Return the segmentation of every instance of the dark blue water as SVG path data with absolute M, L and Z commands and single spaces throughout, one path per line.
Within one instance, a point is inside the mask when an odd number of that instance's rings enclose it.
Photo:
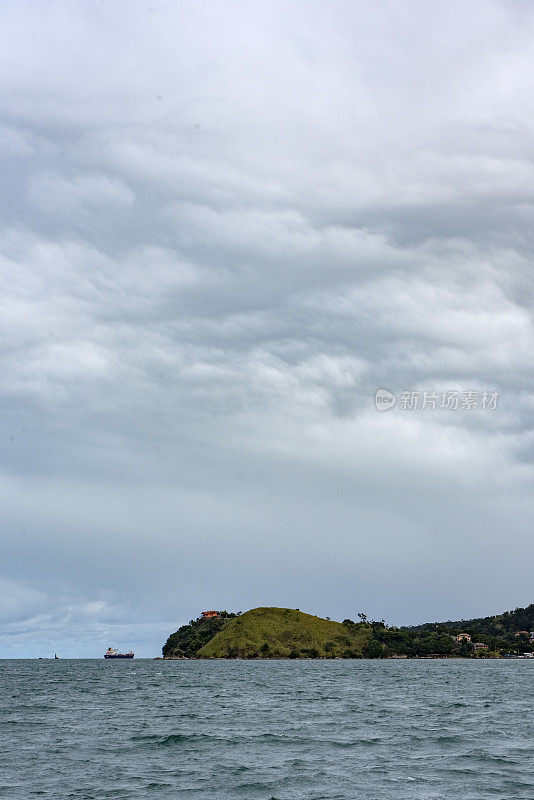
M 361 800 L 473 800 L 534 798 L 533 713 L 534 664 L 526 661 L 224 661 L 4 661 L 0 662 L 0 797 L 13 798 L 190 798 L 270 800 L 314 799 Z

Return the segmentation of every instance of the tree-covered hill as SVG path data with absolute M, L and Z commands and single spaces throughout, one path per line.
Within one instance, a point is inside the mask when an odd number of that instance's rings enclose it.
M 463 620 L 427 623 L 416 626 L 411 626 L 403 629 L 414 631 L 444 631 L 455 633 L 463 631 L 473 634 L 481 634 L 487 636 L 508 639 L 521 631 L 534 631 L 534 603 L 524 608 L 517 608 L 513 611 L 507 611 L 500 614 L 486 617 Z

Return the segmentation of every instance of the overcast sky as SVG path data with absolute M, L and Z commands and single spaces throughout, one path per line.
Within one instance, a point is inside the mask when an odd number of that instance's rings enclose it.
M 534 195 L 534 7 L 530 2 L 368 1 L 59 2 L 4 0 L 0 7 L 1 418 L 0 656 L 100 656 L 109 644 L 155 657 L 169 633 L 204 609 L 244 610 L 260 605 L 287 606 L 339 619 L 364 613 L 398 624 L 490 614 L 533 602 L 534 440 L 532 431 Z M 497 408 L 439 409 L 443 390 L 498 392 Z M 400 394 L 437 391 L 437 409 L 403 409 Z M 373 402 L 376 388 L 387 388 L 398 396 L 394 410 L 378 413 Z

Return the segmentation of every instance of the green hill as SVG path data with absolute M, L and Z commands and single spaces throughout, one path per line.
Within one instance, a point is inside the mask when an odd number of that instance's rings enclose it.
M 341 623 L 327 620 L 292 609 L 261 607 L 249 611 L 223 625 L 221 629 L 196 653 L 199 658 L 280 658 L 361 657 L 363 649 L 371 635 L 370 631 L 364 628 L 349 629 Z
M 507 611 L 500 614 L 486 617 L 463 620 L 428 623 L 405 628 L 406 630 L 417 631 L 444 630 L 454 633 L 462 631 L 493 637 L 507 638 L 514 637 L 518 631 L 534 631 L 534 603 L 524 608 L 517 608 L 512 611 Z

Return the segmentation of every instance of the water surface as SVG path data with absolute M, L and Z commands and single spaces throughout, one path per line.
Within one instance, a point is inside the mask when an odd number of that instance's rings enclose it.
M 458 660 L 414 661 L 106 661 L 0 661 L 0 797 L 102 800 L 106 798 L 204 798 L 212 800 L 414 800 L 534 800 L 533 713 L 534 663 L 523 661 L 480 661 Z

